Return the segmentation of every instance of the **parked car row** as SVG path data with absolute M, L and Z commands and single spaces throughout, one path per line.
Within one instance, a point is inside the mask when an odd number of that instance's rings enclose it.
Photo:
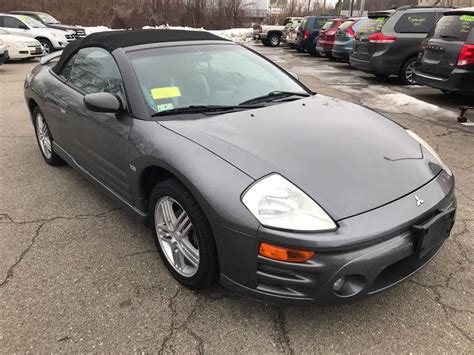
M 82 27 L 64 25 L 50 15 L 42 12 L 22 11 L 15 11 L 8 13 L 0 13 L 0 65 L 9 59 L 28 59 L 45 55 L 54 51 L 64 49 L 68 44 L 77 39 L 86 36 L 85 31 Z
M 306 52 L 315 56 L 322 56 L 332 60 L 340 60 L 348 62 L 351 66 L 362 71 L 371 73 L 380 78 L 397 75 L 401 83 L 406 85 L 419 84 L 431 86 L 440 89 L 446 93 L 474 94 L 474 8 L 464 8 L 456 9 L 449 7 L 423 6 L 405 6 L 397 9 L 369 13 L 368 17 L 356 18 L 349 18 L 329 16 L 309 16 L 302 19 L 295 29 L 295 40 L 286 41 L 290 46 L 301 52 Z M 293 26 L 288 26 L 287 38 L 291 38 Z

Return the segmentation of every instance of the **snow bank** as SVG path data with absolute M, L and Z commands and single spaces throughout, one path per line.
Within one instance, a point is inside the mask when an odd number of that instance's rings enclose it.
M 86 35 L 90 35 L 90 34 L 98 32 L 110 31 L 113 30 L 105 26 L 100 26 L 90 27 L 80 26 L 83 27 L 85 30 Z
M 144 26 L 143 29 L 155 29 L 153 28 L 162 29 L 175 29 L 195 31 L 197 30 L 202 31 L 207 31 L 221 37 L 237 42 L 244 42 L 251 38 L 253 32 L 253 28 L 239 28 L 219 30 L 207 30 L 203 28 L 198 28 L 178 26 L 160 25 L 162 26 L 157 26 L 153 27 L 149 26 Z
M 440 114 L 446 117 L 456 118 L 458 115 L 454 112 L 426 102 L 402 93 L 395 93 L 393 94 L 389 94 L 375 95 L 369 98 L 363 99 L 361 100 L 363 104 L 372 108 L 391 113 L 403 113 L 410 114 L 415 116 L 429 119 L 434 114 Z

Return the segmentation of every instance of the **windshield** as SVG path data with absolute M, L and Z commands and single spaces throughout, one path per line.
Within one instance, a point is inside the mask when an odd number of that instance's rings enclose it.
M 363 22 L 357 31 L 358 34 L 365 34 L 369 35 L 378 32 L 380 32 L 385 23 L 388 19 L 388 17 L 380 16 L 382 17 L 370 18 Z
M 42 23 L 49 24 L 59 24 L 60 22 L 50 15 L 45 13 L 37 13 L 38 17 L 44 22 Z
M 152 49 L 130 52 L 129 56 L 137 77 L 146 102 L 153 113 L 185 107 L 200 105 L 237 105 L 255 98 L 267 95 L 271 92 L 281 91 L 308 94 L 295 80 L 283 71 L 266 60 L 241 46 L 230 44 L 212 44 L 214 45 L 184 46 Z
M 467 38 L 474 25 L 474 16 L 470 15 L 450 15 L 442 17 L 436 25 L 432 38 L 442 39 L 449 41 L 466 41 Z
M 25 15 L 20 15 L 22 16 L 18 16 L 21 20 L 29 26 L 35 28 L 45 28 L 47 27 L 40 22 L 30 17 Z

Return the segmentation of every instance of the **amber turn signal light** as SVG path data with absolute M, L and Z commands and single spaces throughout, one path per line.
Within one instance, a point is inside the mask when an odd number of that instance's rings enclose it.
M 259 254 L 265 257 L 276 260 L 290 262 L 305 262 L 311 258 L 316 254 L 312 251 L 309 251 L 292 249 L 281 247 L 276 246 L 265 243 L 261 243 L 259 247 Z

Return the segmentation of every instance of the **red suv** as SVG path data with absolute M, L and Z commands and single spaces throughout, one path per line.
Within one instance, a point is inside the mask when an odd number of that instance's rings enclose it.
M 334 58 L 332 55 L 332 50 L 335 40 L 336 31 L 340 25 L 347 21 L 347 18 L 336 18 L 326 22 L 321 31 L 317 40 L 316 47 L 316 52 L 320 54 L 321 56 L 325 56 L 330 59 Z

